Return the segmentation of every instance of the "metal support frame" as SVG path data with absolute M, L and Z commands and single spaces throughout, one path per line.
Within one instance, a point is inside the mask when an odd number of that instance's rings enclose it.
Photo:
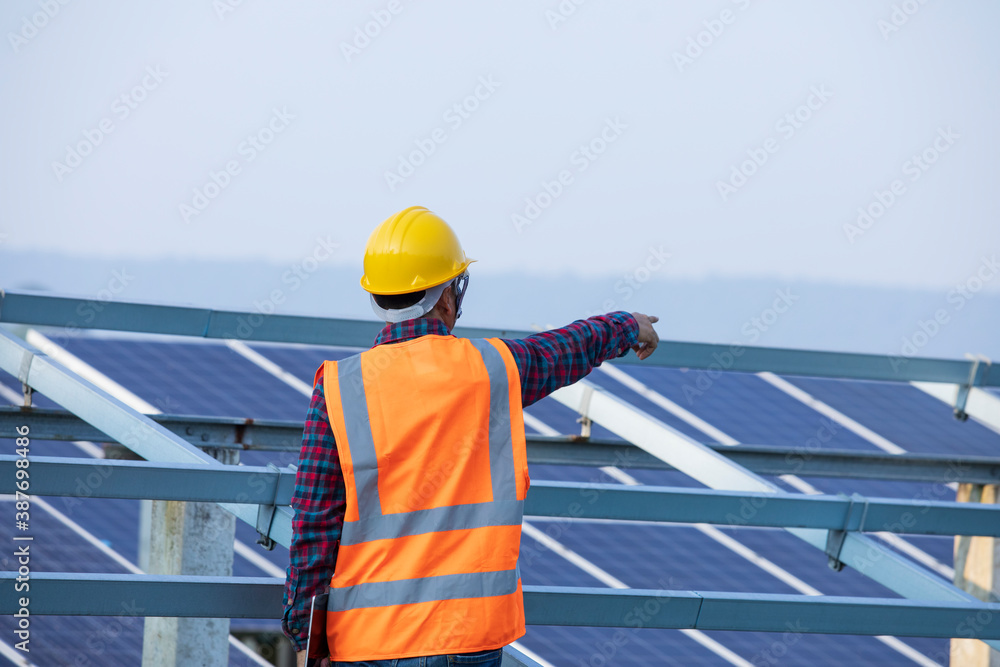
M 844 564 L 840 559 L 840 554 L 848 534 L 853 531 L 863 532 L 871 504 L 869 500 L 856 493 L 850 497 L 850 503 L 845 513 L 844 525 L 839 528 L 829 528 L 825 550 L 828 557 L 828 564 L 831 569 L 838 572 L 844 569 Z M 901 516 L 909 510 L 901 510 L 897 507 L 893 511 L 893 515 L 889 517 L 889 522 L 879 524 L 882 517 L 873 517 L 873 523 L 884 526 Z M 900 521 L 898 527 L 904 527 Z M 919 512 L 924 513 L 922 507 Z M 905 532 L 909 532 L 908 528 Z
M 738 447 L 705 443 L 711 449 L 754 473 L 766 475 L 796 474 L 804 476 L 837 477 L 938 483 L 943 480 L 981 484 L 1000 484 L 1000 457 L 964 456 L 907 453 L 902 455 L 852 450 L 822 450 L 742 444 Z M 245 450 L 298 452 L 301 446 L 302 421 L 242 419 L 171 415 L 149 415 L 150 419 L 197 447 L 235 448 Z M 623 440 L 527 435 L 528 463 L 595 467 L 612 465 L 627 469 L 675 470 L 670 464 Z M 69 412 L 53 409 L 0 406 L 0 437 L 16 437 L 16 427 L 29 420 L 35 440 L 100 441 L 107 439 L 106 435 Z
M 283 581 L 279 578 L 99 573 L 64 573 L 30 572 L 30 612 L 32 616 L 73 615 L 202 618 L 280 618 L 283 606 Z M 15 614 L 20 608 L 15 582 L 18 572 L 0 572 L 0 613 Z
M 789 495 L 771 483 L 739 466 L 686 435 L 596 386 L 590 400 L 590 417 L 598 423 L 711 488 L 746 491 L 770 496 Z M 853 532 L 847 532 L 838 550 L 837 560 L 869 577 L 904 597 L 915 599 L 956 601 L 975 605 L 975 598 L 890 549 L 871 539 Z M 792 534 L 825 552 L 829 539 L 829 531 L 810 528 L 785 528 Z M 555 399 L 572 409 L 579 405 L 588 382 L 584 380 L 552 393 Z M 1000 642 L 992 639 L 988 641 L 993 648 L 1000 649 Z
M 278 489 L 280 476 L 272 486 L 271 497 L 265 502 L 259 503 L 256 528 L 258 533 L 257 543 L 269 551 L 274 549 L 275 543 L 270 534 L 274 518 L 277 511 L 278 501 Z M 277 476 L 281 471 L 274 463 L 268 463 L 266 469 Z M 290 477 L 294 485 L 294 470 L 289 474 L 283 475 L 286 480 Z M 282 497 L 281 505 L 286 505 L 290 502 Z M 288 485 L 286 482 L 286 493 Z
M 525 617 L 529 624 L 634 628 L 680 628 L 712 630 L 941 637 L 968 636 L 991 640 L 1000 639 L 1000 624 L 976 622 L 979 614 L 1000 614 L 1000 604 L 963 601 L 941 601 L 856 597 L 691 591 L 524 586 Z M 169 576 L 75 573 L 32 573 L 31 615 L 80 615 L 259 618 L 277 618 L 282 608 L 283 581 L 278 578 Z M 20 608 L 14 586 L 17 572 L 0 572 L 0 613 L 15 614 Z
M 848 534 L 846 530 L 830 529 L 828 533 L 825 551 L 828 557 L 828 564 L 830 568 L 837 572 L 843 571 L 844 563 L 840 560 L 840 556 L 844 542 Z
M 991 361 L 985 357 L 968 355 L 972 363 L 968 379 L 965 383 L 959 384 L 954 406 L 954 416 L 961 421 L 967 421 L 969 417 L 966 407 L 971 390 L 975 387 L 983 385 L 985 380 L 988 376 L 991 365 Z
M 251 504 L 265 506 L 288 506 L 294 488 L 295 472 L 291 467 L 280 469 L 275 466 L 243 466 L 213 467 L 177 463 L 163 464 L 141 461 L 38 456 L 31 456 L 31 487 L 33 495 L 157 500 Z M 16 456 L 0 455 L 0 493 L 13 493 L 15 489 L 15 468 Z
M 501 667 L 540 667 L 539 663 L 530 658 L 512 645 L 508 645 L 504 649 Z
M 295 316 L 274 314 L 265 316 L 254 312 L 222 311 L 202 308 L 127 302 L 109 302 L 88 322 L 80 322 L 76 309 L 86 304 L 88 299 L 73 296 L 7 291 L 0 293 L 0 322 L 49 326 L 191 336 L 204 338 L 318 344 L 368 349 L 382 325 L 375 321 Z M 962 384 L 969 378 L 970 362 L 960 360 L 912 358 L 901 369 L 892 357 L 882 355 L 665 341 L 653 356 L 641 362 L 632 355 L 613 360 L 609 363 L 747 372 L 770 371 L 780 375 L 798 375 L 896 381 L 923 381 Z M 532 335 L 532 331 L 458 327 L 453 333 L 461 337 L 487 337 L 520 338 Z M 1000 374 L 983 379 L 983 386 L 1000 386 Z M 259 320 L 259 326 L 247 327 L 246 322 Z
M 44 353 L 0 328 L 0 367 L 77 415 L 99 430 L 145 459 L 151 461 L 192 464 L 220 468 L 225 466 L 142 414 L 52 360 Z M 286 546 L 291 543 L 291 511 L 281 507 L 275 513 L 269 537 Z M 257 524 L 257 509 L 255 505 L 224 503 L 222 507 L 253 526 Z
M 671 487 L 549 481 L 534 481 L 525 502 L 525 515 L 575 519 L 612 520 L 827 529 L 833 533 L 880 531 L 934 535 L 976 535 L 1000 537 L 1000 506 L 954 502 L 824 495 L 768 494 Z M 222 468 L 180 464 L 166 465 L 138 461 L 78 459 L 32 456 L 32 492 L 41 495 L 255 504 L 258 508 L 256 527 L 264 545 L 279 508 L 288 506 L 294 489 L 295 469 L 273 466 L 234 466 Z M 14 493 L 17 456 L 0 455 L 0 493 Z M 826 549 L 831 558 L 838 559 L 844 537 L 835 543 L 828 541 Z
M 838 509 L 842 525 L 828 528 L 787 528 L 791 533 L 909 599 L 897 600 L 677 592 L 665 606 L 663 592 L 525 588 L 525 604 L 529 622 L 617 626 L 631 625 L 627 612 L 656 600 L 675 620 L 646 622 L 645 627 L 695 627 L 708 630 L 785 630 L 769 626 L 781 618 L 807 619 L 813 625 L 804 632 L 939 636 L 972 635 L 1000 649 L 1000 626 L 962 627 L 975 615 L 1000 612 L 1000 605 L 983 603 L 879 544 L 856 533 L 876 506 L 869 500 L 855 526 L 855 502 Z M 1000 376 L 981 372 L 979 363 L 939 359 L 910 359 L 901 372 L 887 356 L 680 343 L 663 346 L 645 365 L 751 372 L 767 370 L 778 374 L 912 382 L 918 386 L 945 383 L 969 387 L 954 403 L 959 413 L 977 415 L 972 405 L 983 392 L 975 387 L 1000 386 Z M 219 465 L 186 441 L 55 363 L 34 348 L 0 330 L 0 366 L 28 386 L 43 393 L 148 460 L 207 466 Z M 377 322 L 269 315 L 245 337 L 238 334 L 239 320 L 255 314 L 143 304 L 110 303 L 85 327 L 206 337 L 369 347 Z M 583 381 L 552 395 L 573 410 L 587 403 L 584 418 L 594 420 L 668 464 L 713 488 L 767 496 L 764 506 L 781 507 L 783 502 L 768 502 L 788 494 L 712 450 L 592 385 Z M 75 327 L 74 313 L 84 299 L 0 291 L 0 321 Z M 52 585 L 51 600 L 67 598 L 65 591 L 92 585 L 90 596 L 103 605 L 118 586 L 109 582 L 110 575 L 38 575 L 33 575 L 33 595 L 45 597 L 46 581 Z M 286 546 L 290 540 L 290 511 L 277 506 L 267 536 Z M 260 505 L 219 503 L 245 521 L 257 526 Z M 456 335 L 518 337 L 531 332 L 463 329 Z M 153 583 L 127 574 L 119 584 L 138 586 L 145 594 Z M 174 588 L 152 599 L 170 598 L 187 608 L 191 602 Z M 8 614 L 13 610 L 12 586 L 0 595 L 0 605 Z M 988 424 L 997 429 L 996 409 L 1000 399 L 990 396 Z M 222 598 L 249 594 L 248 580 L 240 578 L 236 589 Z M 634 358 L 623 358 L 616 363 L 637 363 Z M 720 354 L 733 360 L 722 367 Z M 684 624 L 675 618 L 686 614 Z

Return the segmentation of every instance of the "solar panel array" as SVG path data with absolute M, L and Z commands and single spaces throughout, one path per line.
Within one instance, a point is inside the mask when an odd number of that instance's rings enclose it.
M 835 420 L 823 415 L 768 378 L 757 375 L 618 366 L 632 378 L 685 410 L 667 410 L 663 399 L 643 397 L 601 368 L 590 376 L 596 383 L 699 441 L 774 445 L 807 449 L 823 435 L 821 447 L 875 452 L 892 445 L 906 451 L 985 455 L 1000 451 L 1000 435 L 972 420 L 959 424 L 948 406 L 907 384 L 803 378 L 783 378 L 838 412 Z M 559 519 L 528 517 L 522 544 L 521 571 L 525 585 L 596 586 L 717 591 L 897 597 L 894 593 L 849 568 L 837 573 L 827 567 L 825 555 L 779 529 Z M 531 626 L 520 644 L 552 665 L 823 665 L 948 664 L 948 640 L 804 634 L 793 625 L 785 633 L 723 632 Z M 264 419 L 303 420 L 309 397 L 223 343 L 105 338 L 80 336 L 60 341 L 64 348 L 165 413 Z M 32 514 L 36 536 L 32 563 L 36 571 L 129 572 L 137 567 L 139 501 L 50 497 L 37 503 Z M 31 660 L 38 665 L 136 665 L 142 650 L 142 618 L 120 617 L 42 617 L 33 619 Z M 954 490 L 946 485 L 784 476 L 770 480 L 788 490 L 911 498 L 954 499 Z M 681 486 L 701 486 L 680 472 L 532 465 L 532 479 Z M 321 360 L 341 358 L 353 352 L 342 348 L 259 344 L 251 348 L 309 385 Z M 282 547 L 268 552 L 255 545 L 256 531 L 238 521 L 234 576 L 284 576 L 289 554 Z M 953 542 L 951 537 L 889 536 L 889 545 L 916 556 L 946 579 L 950 576 Z M 576 413 L 547 398 L 527 409 L 529 433 L 579 433 Z M 54 442 L 32 442 L 32 454 L 77 457 L 97 454 L 93 446 Z M 246 451 L 240 460 L 248 465 L 296 463 L 296 454 Z M 0 664 L 10 663 L 13 618 L 0 619 Z M 234 620 L 233 631 L 280 630 L 277 620 Z M 5 395 L 11 402 L 21 390 L 14 379 L 4 374 Z M 230 665 L 259 664 L 232 646 Z M 14 521 L 0 522 L 0 535 L 9 539 Z M 595 424 L 594 437 L 612 437 L 608 431 Z M 44 397 L 36 395 L 36 406 L 56 407 Z M 13 569 L 10 555 L 2 557 L 4 569 Z

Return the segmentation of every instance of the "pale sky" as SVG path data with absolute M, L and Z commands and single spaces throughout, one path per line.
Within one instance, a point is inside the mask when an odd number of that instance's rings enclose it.
M 370 229 L 397 209 L 420 203 L 436 211 L 455 227 L 480 271 L 608 273 L 631 271 L 666 253 L 662 277 L 757 276 L 947 290 L 979 273 L 1000 247 L 998 185 L 1000 145 L 1000 8 L 994 2 L 802 1 L 618 2 L 381 1 L 268 3 L 260 0 L 166 3 L 6 0 L 0 11 L 5 43 L 0 58 L 2 177 L 0 181 L 0 254 L 43 249 L 83 256 L 260 259 L 289 264 L 334 246 L 332 262 L 357 266 Z M 858 226 L 859 206 L 874 214 Z

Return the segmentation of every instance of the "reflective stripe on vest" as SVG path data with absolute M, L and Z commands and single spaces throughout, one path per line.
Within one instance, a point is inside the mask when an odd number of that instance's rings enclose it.
M 325 362 L 323 371 L 328 413 L 336 441 L 347 493 L 343 527 L 328 603 L 327 634 L 333 660 L 350 662 L 481 651 L 504 646 L 524 634 L 524 615 L 518 561 L 523 505 L 528 483 L 519 372 L 509 348 L 500 340 L 463 340 L 448 336 L 429 335 L 408 341 L 379 346 L 340 362 Z
M 332 589 L 328 602 L 328 610 L 340 611 L 354 609 L 404 604 L 411 604 L 438 600 L 488 597 L 516 593 L 519 571 L 515 569 L 509 571 L 452 574 L 416 579 L 361 584 L 345 588 Z

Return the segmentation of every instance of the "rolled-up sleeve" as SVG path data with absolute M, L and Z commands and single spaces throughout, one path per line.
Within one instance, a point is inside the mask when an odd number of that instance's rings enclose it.
M 294 511 L 292 538 L 284 595 L 283 631 L 290 639 L 296 651 L 304 650 L 307 641 L 310 602 L 313 596 L 326 590 L 334 571 L 343 523 L 346 493 L 341 465 L 326 407 L 322 379 L 316 383 L 307 414 L 291 506 Z
M 522 339 L 503 339 L 511 351 L 521 376 L 522 394 L 522 405 L 526 407 L 564 386 L 571 384 L 584 377 L 605 360 L 621 356 L 638 342 L 639 323 L 626 311 L 617 311 L 608 314 L 575 321 L 568 326 L 534 334 Z

